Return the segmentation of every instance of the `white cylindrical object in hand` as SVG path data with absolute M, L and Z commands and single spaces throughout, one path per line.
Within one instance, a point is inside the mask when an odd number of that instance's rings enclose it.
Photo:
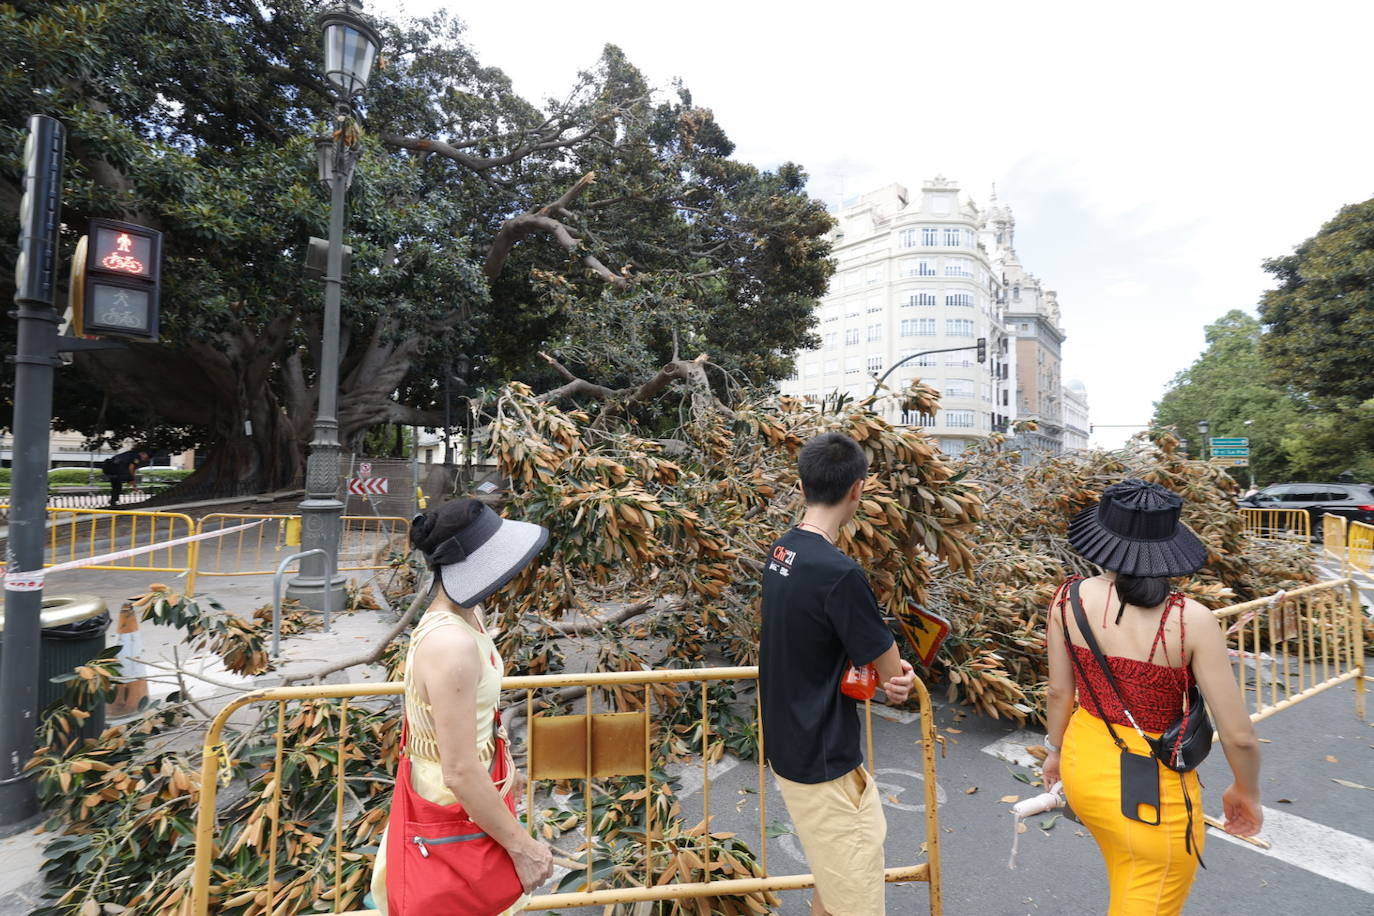
M 1012 811 L 1019 819 L 1035 815 L 1063 805 L 1064 801 L 1062 794 L 1062 781 L 1052 786 L 1049 792 L 1018 802 L 1013 806 Z

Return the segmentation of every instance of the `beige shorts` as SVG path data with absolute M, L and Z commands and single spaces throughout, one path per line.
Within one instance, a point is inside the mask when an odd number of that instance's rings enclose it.
M 817 784 L 794 782 L 774 774 L 826 910 L 833 916 L 884 916 L 884 848 L 886 825 L 875 783 L 865 767 L 860 766 L 843 777 Z

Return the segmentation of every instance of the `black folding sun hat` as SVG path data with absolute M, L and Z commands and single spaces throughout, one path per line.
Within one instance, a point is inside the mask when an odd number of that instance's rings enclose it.
M 498 591 L 512 580 L 534 559 L 547 543 L 549 535 L 548 529 L 536 524 L 506 519 L 484 504 L 469 522 L 429 550 L 428 559 L 439 575 L 444 591 L 453 602 L 464 607 L 474 606 Z M 434 525 L 434 515 L 421 514 L 412 521 L 412 543 L 422 543 Z
M 1068 535 L 1072 548 L 1087 560 L 1105 569 L 1132 576 L 1165 577 L 1188 575 L 1205 565 L 1208 551 L 1194 533 L 1178 519 L 1184 502 L 1178 495 L 1157 484 L 1137 479 L 1129 479 L 1107 487 L 1098 503 L 1077 514 L 1069 524 Z

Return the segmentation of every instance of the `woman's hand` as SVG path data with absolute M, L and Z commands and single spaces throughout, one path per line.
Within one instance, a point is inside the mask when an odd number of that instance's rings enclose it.
M 1049 751 L 1042 765 L 1042 784 L 1045 792 L 1057 783 L 1061 782 L 1060 767 L 1060 751 Z
M 1238 836 L 1254 836 L 1262 828 L 1263 816 L 1257 795 L 1244 792 L 1233 783 L 1223 792 L 1224 828 L 1228 833 Z
M 526 842 L 510 853 L 521 883 L 526 893 L 530 893 L 542 886 L 553 873 L 554 867 L 551 847 L 546 843 L 528 837 Z

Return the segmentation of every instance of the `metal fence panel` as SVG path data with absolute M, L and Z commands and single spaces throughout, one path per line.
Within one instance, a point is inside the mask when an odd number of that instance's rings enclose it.
M 652 826 L 653 742 L 655 735 L 655 691 L 668 684 L 699 685 L 701 695 L 702 793 L 704 824 L 711 824 L 711 760 L 717 747 L 710 725 L 710 685 L 756 681 L 757 667 L 615 672 L 503 678 L 502 690 L 522 693 L 528 720 L 526 813 L 531 832 L 538 830 L 533 808 L 535 782 L 542 779 L 581 779 L 583 787 L 588 845 L 587 890 L 536 895 L 525 908 L 532 910 L 645 901 L 688 900 L 723 895 L 741 895 L 814 886 L 813 875 L 770 875 L 768 871 L 764 746 L 756 701 L 754 726 L 759 727 L 758 792 L 760 843 L 758 862 L 764 877 L 717 879 L 680 884 L 655 884 L 651 861 L 628 873 L 644 875 L 637 886 L 598 888 L 590 850 L 594 832 L 589 774 L 637 774 L 644 780 L 646 836 Z M 281 770 L 292 751 L 285 727 L 287 703 L 339 699 L 341 708 L 334 760 L 350 759 L 346 709 L 353 700 L 403 694 L 402 683 L 276 688 L 246 693 L 221 710 L 209 727 L 204 747 L 190 916 L 208 916 L 212 860 L 220 844 L 216 804 L 221 766 L 228 763 L 223 731 L 230 717 L 242 708 L 259 704 L 277 704 L 275 752 L 271 766 L 250 791 L 271 793 L 271 811 L 281 812 Z M 913 689 L 920 706 L 924 788 L 924 822 L 927 862 L 885 869 L 888 882 L 927 882 L 931 914 L 941 914 L 939 827 L 932 708 L 927 690 L 918 678 Z M 294 895 L 277 880 L 278 846 L 283 825 L 274 818 L 267 833 L 268 872 L 265 887 L 250 889 L 264 913 L 293 913 L 319 909 L 296 888 Z M 343 861 L 358 858 L 346 845 L 345 798 L 349 794 L 345 767 L 336 765 L 331 855 L 319 867 L 326 870 L 332 857 L 333 876 L 342 875 Z M 586 686 L 588 707 L 580 714 L 547 718 L 533 715 L 536 689 Z M 363 898 L 356 870 L 344 888 L 333 887 L 320 899 L 337 913 Z M 638 702 L 638 709 L 598 714 L 593 697 L 598 688 Z M 702 844 L 703 874 L 711 876 L 709 835 Z M 866 765 L 873 769 L 871 706 L 865 719 L 870 751 Z M 693 689 L 682 702 L 695 703 Z

